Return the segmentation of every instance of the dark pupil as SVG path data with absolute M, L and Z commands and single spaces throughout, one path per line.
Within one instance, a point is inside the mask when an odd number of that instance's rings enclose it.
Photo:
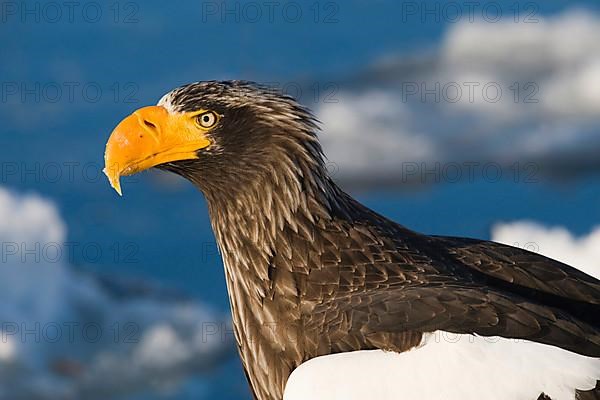
M 206 124 L 207 123 L 210 121 L 210 117 L 207 115 L 206 114 L 203 118 L 203 120 Z

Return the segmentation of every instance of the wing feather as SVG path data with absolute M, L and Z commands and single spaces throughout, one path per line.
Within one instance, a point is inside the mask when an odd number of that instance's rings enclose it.
M 308 284 L 302 297 L 307 304 L 304 325 L 309 341 L 325 353 L 375 348 L 402 351 L 419 344 L 422 334 L 439 330 L 457 333 L 474 333 L 480 335 L 524 339 L 557 346 L 584 355 L 600 357 L 600 282 L 576 269 L 534 253 L 491 242 L 457 238 L 424 236 L 406 229 L 376 214 L 363 211 L 354 223 L 338 220 L 336 229 L 329 229 L 328 242 L 336 242 L 335 235 L 343 235 L 343 241 L 352 240 L 343 246 L 324 246 L 318 257 L 317 267 L 308 272 Z
M 523 249 L 488 241 L 450 237 L 436 237 L 440 244 L 465 265 L 478 271 L 506 282 L 541 291 L 550 294 L 587 303 L 600 304 L 600 284 L 599 280 L 563 263 Z

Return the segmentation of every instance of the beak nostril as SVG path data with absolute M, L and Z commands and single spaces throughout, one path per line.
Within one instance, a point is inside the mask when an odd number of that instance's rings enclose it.
M 144 123 L 147 127 L 155 129 L 156 127 L 156 125 L 151 122 L 144 119 Z

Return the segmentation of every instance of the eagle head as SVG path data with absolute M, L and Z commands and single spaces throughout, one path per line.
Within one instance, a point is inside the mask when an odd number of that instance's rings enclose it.
M 323 155 L 316 136 L 317 122 L 311 113 L 290 97 L 279 94 L 270 88 L 243 81 L 206 81 L 185 85 L 175 89 L 163 96 L 157 105 L 139 109 L 119 123 L 112 133 L 106 145 L 104 171 L 114 189 L 121 195 L 120 177 L 133 174 L 154 167 L 174 172 L 190 180 L 206 192 L 217 190 L 235 191 L 246 183 L 257 182 L 268 176 L 277 180 L 276 174 L 286 173 L 298 176 L 314 173 L 321 174 L 323 168 Z

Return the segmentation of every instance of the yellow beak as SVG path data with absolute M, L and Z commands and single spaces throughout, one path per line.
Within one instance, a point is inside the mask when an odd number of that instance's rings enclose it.
M 185 114 L 171 114 L 162 106 L 151 106 L 139 109 L 122 121 L 113 131 L 106 145 L 105 156 L 105 167 L 103 171 L 108 178 L 112 187 L 121 195 L 120 177 L 134 174 L 160 164 L 181 160 L 194 159 L 198 158 L 196 151 L 206 147 L 211 143 L 195 126 L 191 117 Z

